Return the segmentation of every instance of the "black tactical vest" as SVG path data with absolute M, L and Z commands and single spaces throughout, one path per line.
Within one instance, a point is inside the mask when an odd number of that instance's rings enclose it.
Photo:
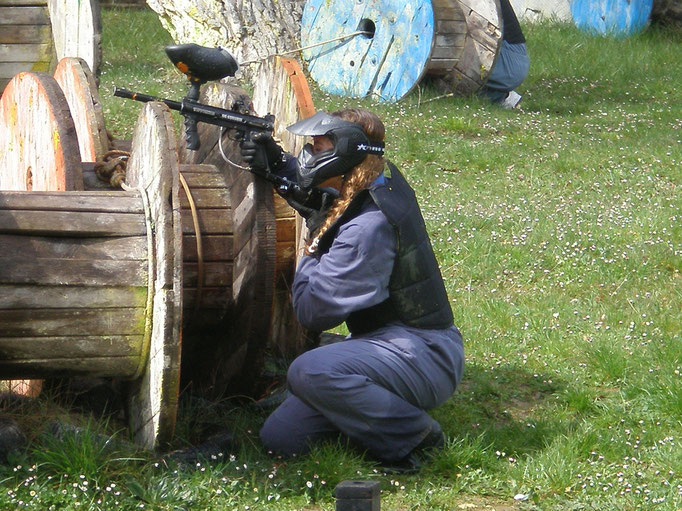
M 390 175 L 386 175 L 385 183 L 373 187 L 358 194 L 344 213 L 322 237 L 319 243 L 319 254 L 327 253 L 340 226 L 358 214 L 367 200 L 372 200 L 386 217 L 396 232 L 397 252 L 389 284 L 389 299 L 372 307 L 351 313 L 346 321 L 349 331 L 356 336 L 378 328 L 391 321 L 399 320 L 410 326 L 427 329 L 444 329 L 453 325 L 453 316 L 443 281 L 414 192 L 397 168 L 389 162 Z

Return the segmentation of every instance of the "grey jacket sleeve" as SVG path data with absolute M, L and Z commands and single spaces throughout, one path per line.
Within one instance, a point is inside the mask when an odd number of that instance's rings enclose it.
M 341 324 L 351 312 L 369 307 L 382 302 L 389 297 L 388 287 L 396 252 L 395 232 L 385 216 L 372 204 L 368 209 L 341 227 L 328 252 L 319 258 L 307 256 L 300 261 L 293 284 L 293 306 L 299 322 L 305 327 L 317 331 L 323 331 Z

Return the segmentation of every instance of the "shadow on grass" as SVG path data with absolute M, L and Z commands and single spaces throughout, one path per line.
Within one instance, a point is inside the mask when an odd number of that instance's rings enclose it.
M 556 408 L 557 395 L 567 393 L 567 384 L 553 376 L 530 372 L 515 366 L 501 366 L 489 369 L 470 363 L 457 393 L 445 404 L 433 412 L 434 417 L 440 421 L 450 441 L 450 447 L 462 451 L 471 451 L 471 458 L 457 461 L 465 465 L 483 467 L 495 462 L 500 458 L 520 458 L 541 450 L 551 443 L 555 437 L 566 433 L 571 423 L 552 411 Z

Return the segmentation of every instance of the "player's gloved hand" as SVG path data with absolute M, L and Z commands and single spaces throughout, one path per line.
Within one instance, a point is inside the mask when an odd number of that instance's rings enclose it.
M 285 159 L 285 153 L 269 133 L 258 133 L 250 139 L 243 140 L 241 144 L 241 155 L 244 162 L 257 172 L 263 172 L 269 169 L 271 172 L 276 173 L 283 166 Z
M 289 205 L 293 208 L 305 219 L 308 228 L 312 233 L 321 226 L 325 219 L 328 211 L 335 199 L 339 196 L 339 192 L 334 188 L 313 188 L 307 198 L 302 203 L 291 197 L 285 197 Z

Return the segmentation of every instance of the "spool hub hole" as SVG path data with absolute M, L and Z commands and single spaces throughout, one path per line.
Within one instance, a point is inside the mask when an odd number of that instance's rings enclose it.
M 357 31 L 365 32 L 361 36 L 370 39 L 374 37 L 376 28 L 375 23 L 371 20 L 367 18 L 363 18 L 365 19 L 361 19 L 356 30 Z

